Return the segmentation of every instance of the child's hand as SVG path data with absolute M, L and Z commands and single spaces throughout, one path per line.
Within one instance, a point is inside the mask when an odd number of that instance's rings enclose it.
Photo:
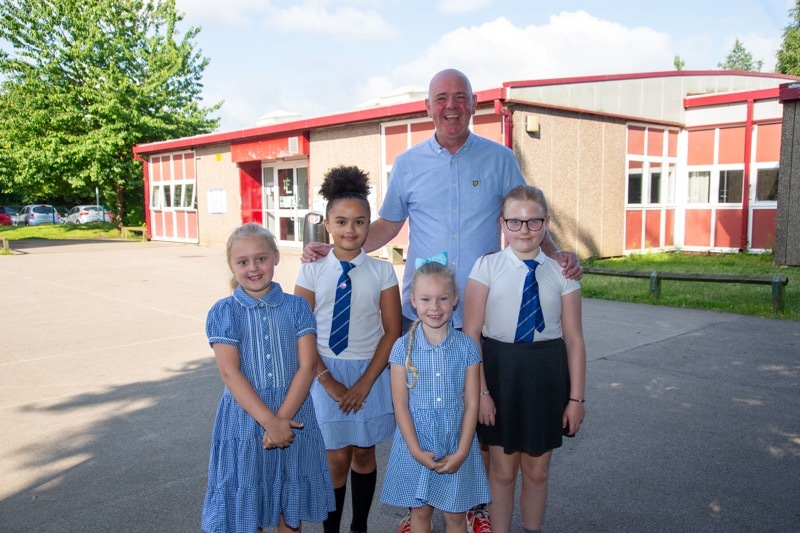
M 496 409 L 495 404 L 490 394 L 485 394 L 480 396 L 479 407 L 478 422 L 486 426 L 495 426 L 495 421 Z
M 579 430 L 585 415 L 585 409 L 583 403 L 569 401 L 565 409 L 562 420 L 562 428 L 567 429 L 567 434 L 571 436 L 575 435 Z
M 435 471 L 441 474 L 451 474 L 457 472 L 460 467 L 466 458 L 467 457 L 460 454 L 456 453 L 445 456 L 436 463 Z
M 336 381 L 329 373 L 327 378 L 322 384 L 323 388 L 328 395 L 332 399 L 341 405 L 341 401 L 348 389 L 340 382 Z
M 438 463 L 435 459 L 434 453 L 422 450 L 417 453 L 411 455 L 421 464 L 427 468 L 432 470 L 436 470 Z
M 362 408 L 371 389 L 371 384 L 366 383 L 366 380 L 361 378 L 351 388 L 347 390 L 340 400 L 339 405 L 340 410 L 346 414 L 358 411 Z
M 303 423 L 292 420 L 281 418 L 276 416 L 271 423 L 264 427 L 265 432 L 262 440 L 262 444 L 265 449 L 277 448 L 284 448 L 288 446 L 293 442 L 294 436 L 293 428 L 299 429 L 303 427 Z

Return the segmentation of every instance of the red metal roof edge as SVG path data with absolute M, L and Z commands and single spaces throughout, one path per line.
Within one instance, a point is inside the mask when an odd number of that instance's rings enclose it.
M 776 98 L 779 96 L 779 87 L 772 87 L 763 89 L 748 90 L 690 96 L 684 97 L 684 108 L 704 107 L 706 106 L 745 102 L 749 100 L 760 100 Z
M 526 80 L 503 82 L 503 88 L 510 88 L 530 87 L 597 82 L 602 81 L 613 81 L 643 79 L 663 77 L 698 76 L 712 76 L 735 75 L 754 77 L 762 77 L 792 80 L 800 80 L 800 77 L 773 73 L 765 73 L 729 70 L 676 71 L 659 71 L 655 72 L 602 75 L 556 78 L 533 80 Z
M 297 133 L 308 130 L 360 122 L 365 122 L 426 112 L 424 100 L 377 107 L 270 125 L 223 132 L 206 134 L 158 142 L 138 144 L 133 149 L 134 155 L 153 153 L 240 141 L 250 141 L 264 137 Z M 495 88 L 476 92 L 479 106 L 494 102 L 494 100 L 503 98 L 504 90 L 500 88 Z
M 515 99 L 509 99 L 504 102 L 509 105 L 525 105 L 533 107 L 558 110 L 587 115 L 615 118 L 627 121 L 673 127 L 681 128 L 685 127 L 684 123 L 662 120 L 652 119 L 613 113 L 603 112 L 565 106 L 541 103 Z

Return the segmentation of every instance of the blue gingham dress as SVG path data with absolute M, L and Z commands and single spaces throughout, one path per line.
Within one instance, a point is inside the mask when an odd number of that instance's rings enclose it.
M 297 527 L 301 521 L 320 522 L 336 507 L 322 434 L 319 430 L 310 395 L 293 418 L 305 424 L 303 428 L 294 430 L 294 442 L 286 448 L 262 449 L 264 430 L 236 401 L 226 387 L 219 404 L 213 430 L 208 473 L 208 485 L 202 513 L 202 529 L 207 532 L 256 532 L 259 527 L 277 526 L 281 514 L 288 526 Z M 241 369 L 263 402 L 275 413 L 281 405 L 298 368 L 297 339 L 315 332 L 315 321 L 306 300 L 283 292 L 279 284 L 273 282 L 271 291 L 259 300 L 252 299 L 239 286 L 232 295 L 217 302 L 209 312 L 206 327 L 209 342 L 229 344 L 239 347 Z
M 466 368 L 480 362 L 477 346 L 467 335 L 450 327 L 446 339 L 434 347 L 426 340 L 420 326 L 417 330 L 411 356 L 412 363 L 420 371 L 416 387 L 409 389 L 409 408 L 421 449 L 433 452 L 437 459 L 457 451 L 463 414 L 463 393 Z M 476 505 L 489 502 L 490 496 L 488 484 L 475 435 L 468 456 L 457 472 L 452 474 L 440 474 L 422 465 L 412 457 L 398 426 L 394 438 L 380 501 L 389 505 L 414 508 L 429 505 L 444 512 L 458 513 L 465 512 Z M 409 334 L 405 334 L 395 343 L 389 360 L 390 364 L 405 366 Z M 409 384 L 412 378 L 411 372 L 406 372 Z

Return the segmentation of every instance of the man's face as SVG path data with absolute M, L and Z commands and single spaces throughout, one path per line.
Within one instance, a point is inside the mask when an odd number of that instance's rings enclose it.
M 468 137 L 470 117 L 475 113 L 476 97 L 471 91 L 468 81 L 458 72 L 445 71 L 436 75 L 431 82 L 429 90 L 429 96 L 426 100 L 426 108 L 435 125 L 437 142 L 453 154 L 461 147 Z

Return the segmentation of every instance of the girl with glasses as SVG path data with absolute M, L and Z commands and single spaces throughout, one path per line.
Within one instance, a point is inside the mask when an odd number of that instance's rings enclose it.
M 524 532 L 541 531 L 547 499 L 547 479 L 552 450 L 561 446 L 563 435 L 574 436 L 584 419 L 585 357 L 579 282 L 565 278 L 558 263 L 544 254 L 540 249 L 550 220 L 545 197 L 539 188 L 521 184 L 509 192 L 504 199 L 500 220 L 503 233 L 509 245 L 505 250 L 477 259 L 466 286 L 463 330 L 483 348 L 478 433 L 480 443 L 489 447 L 489 480 L 492 498 L 489 510 L 494 533 L 507 533 L 510 527 L 517 474 L 522 473 L 520 504 Z

